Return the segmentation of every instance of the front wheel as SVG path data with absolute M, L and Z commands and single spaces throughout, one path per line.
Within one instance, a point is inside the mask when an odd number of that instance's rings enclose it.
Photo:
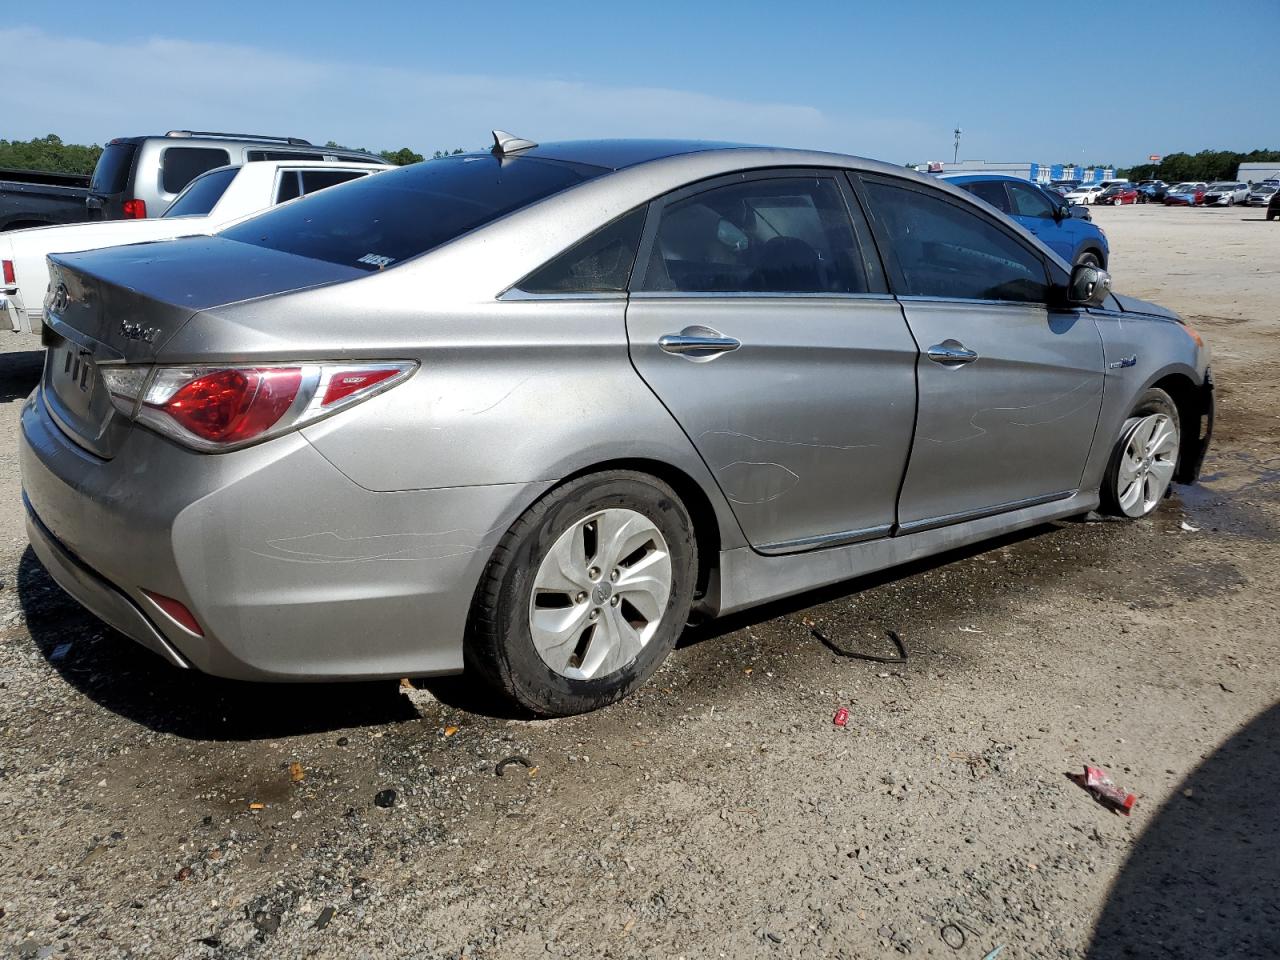
M 1152 388 L 1143 394 L 1122 426 L 1101 489 L 1102 506 L 1106 513 L 1133 519 L 1144 517 L 1154 511 L 1168 491 L 1177 466 L 1180 444 L 1180 423 L 1177 409 L 1170 396 L 1163 390 Z
M 1078 256 L 1075 261 L 1075 265 L 1080 265 L 1091 266 L 1101 268 L 1102 266 L 1100 259 L 1096 254 L 1090 251 L 1086 251 Z
M 503 697 L 541 716 L 563 716 L 589 711 L 621 699 L 648 679 L 667 656 L 687 621 L 696 580 L 697 548 L 691 519 L 676 493 L 659 479 L 631 471 L 612 471 L 579 478 L 548 494 L 519 518 L 497 546 L 474 599 L 465 652 L 467 667 Z

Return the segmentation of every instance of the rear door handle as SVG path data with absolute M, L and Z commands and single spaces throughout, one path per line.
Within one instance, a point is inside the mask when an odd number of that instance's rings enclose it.
M 711 328 L 697 326 L 684 328 L 679 334 L 669 334 L 661 336 L 658 341 L 658 346 L 665 352 L 685 357 L 692 360 L 708 360 L 720 354 L 737 350 L 742 342 L 735 338 L 723 336 Z
M 956 340 L 949 339 L 928 348 L 926 353 L 929 359 L 937 363 L 947 365 L 961 365 L 971 363 L 977 360 L 979 356 L 976 352 L 966 348 Z

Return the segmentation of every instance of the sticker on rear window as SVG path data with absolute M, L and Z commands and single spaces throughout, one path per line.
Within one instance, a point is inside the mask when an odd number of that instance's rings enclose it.
M 357 262 L 372 265 L 380 269 L 386 267 L 394 262 L 394 258 L 370 253 L 359 258 Z

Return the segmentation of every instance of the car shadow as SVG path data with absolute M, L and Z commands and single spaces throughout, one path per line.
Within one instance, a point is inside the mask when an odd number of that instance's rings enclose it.
M 1238 960 L 1280 957 L 1280 825 L 1276 797 L 1280 795 L 1280 702 L 1258 715 L 1191 773 L 1146 827 L 1113 885 L 1086 955 L 1091 960 L 1140 957 L 1185 958 L 1229 957 Z
M 159 732 L 200 740 L 252 740 L 414 720 L 420 716 L 409 700 L 400 694 L 397 682 L 275 684 L 231 681 L 173 667 L 96 619 L 57 586 L 28 547 L 19 564 L 17 586 L 30 634 L 40 652 L 65 680 L 104 708 Z M 678 640 L 676 648 L 686 648 L 756 625 L 1013 544 L 1034 539 L 1070 520 L 1021 530 L 713 620 L 689 625 Z M 533 715 L 512 706 L 472 676 L 415 679 L 414 683 L 449 708 L 495 719 L 531 719 Z
M 60 589 L 28 546 L 18 564 L 16 586 L 28 630 L 37 649 L 66 682 L 103 708 L 156 731 L 194 740 L 249 741 L 416 720 L 420 715 L 395 681 L 291 684 L 236 682 L 173 667 L 154 654 L 99 621 Z
M 1057 528 L 1059 524 L 1045 524 L 990 539 L 855 579 L 816 589 L 714 620 L 691 623 L 676 642 L 676 649 L 685 649 L 776 618 L 788 616 L 823 603 L 850 597 L 879 586 L 993 550 L 1035 538 Z M 514 709 L 474 679 L 464 675 L 426 680 L 418 682 L 448 707 L 498 719 L 529 719 L 530 715 Z
M 39 382 L 44 360 L 44 350 L 29 350 L 7 353 L 0 353 L 0 402 L 7 402 L 27 397 Z

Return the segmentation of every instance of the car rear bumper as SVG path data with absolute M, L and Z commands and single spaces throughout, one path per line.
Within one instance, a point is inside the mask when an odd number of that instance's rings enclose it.
M 102 460 L 78 448 L 51 419 L 38 389 L 23 407 L 19 456 L 33 548 L 54 579 L 97 616 L 174 663 L 225 677 L 253 680 L 355 679 L 443 674 L 461 671 L 464 632 L 472 595 L 497 540 L 549 482 L 376 493 L 355 485 L 297 433 L 225 455 L 195 454 L 141 427 L 131 431 L 113 460 Z M 175 599 L 192 611 L 202 634 L 191 632 L 157 606 L 148 593 Z

